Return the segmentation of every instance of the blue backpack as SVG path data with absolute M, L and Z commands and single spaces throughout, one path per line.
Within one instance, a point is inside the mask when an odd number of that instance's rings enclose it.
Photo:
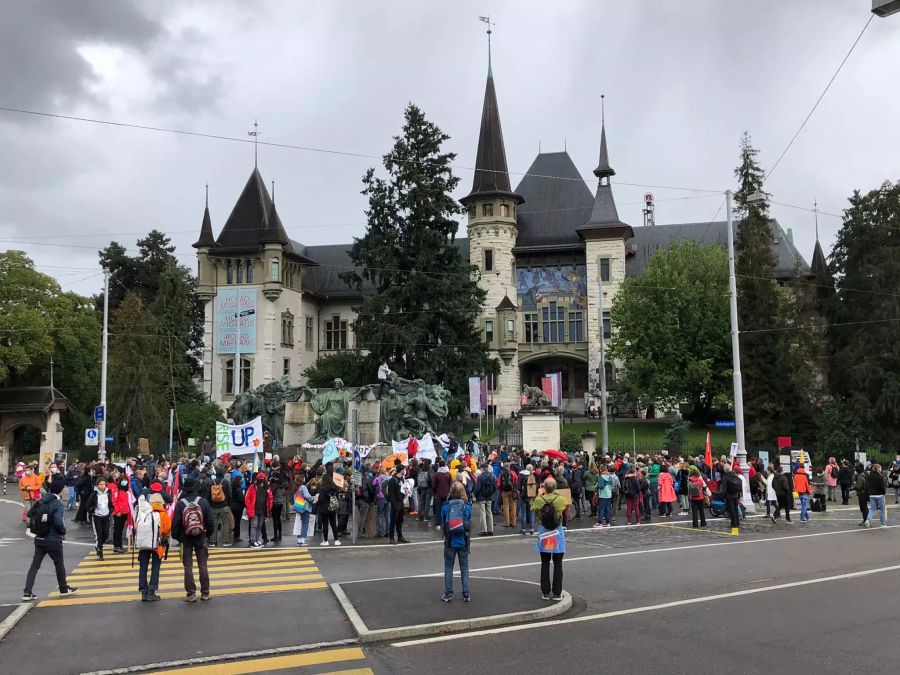
M 455 549 L 466 549 L 468 533 L 470 528 L 470 515 L 466 515 L 466 503 L 462 500 L 456 499 L 450 501 L 448 505 L 448 512 L 445 535 L 450 548 Z

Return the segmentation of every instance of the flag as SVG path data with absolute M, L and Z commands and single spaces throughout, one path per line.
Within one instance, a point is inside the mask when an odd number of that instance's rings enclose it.
M 326 444 L 325 448 L 323 452 L 322 463 L 325 464 L 332 462 L 338 461 L 340 456 L 338 449 L 335 443 L 334 439 L 329 439 Z
M 480 386 L 480 378 L 477 376 L 471 376 L 468 378 L 469 388 L 469 412 L 472 414 L 480 414 L 483 409 L 481 405 Z
M 487 403 L 488 382 L 486 377 L 481 377 L 480 403 L 482 412 L 487 412 L 488 408 Z
M 486 16 L 479 16 L 480 21 L 490 24 L 490 18 Z
M 707 432 L 705 447 L 705 462 L 710 471 L 712 471 L 713 462 L 712 460 L 711 437 L 710 432 Z

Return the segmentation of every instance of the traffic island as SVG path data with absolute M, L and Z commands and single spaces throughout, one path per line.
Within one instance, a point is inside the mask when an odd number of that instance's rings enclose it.
M 386 580 L 334 583 L 331 588 L 358 635 L 360 642 L 366 643 L 457 632 L 489 627 L 527 623 L 550 618 L 568 611 L 572 605 L 572 597 L 565 591 L 560 601 L 543 601 L 538 585 L 526 582 L 487 577 L 470 578 L 471 603 L 464 603 L 459 588 L 459 578 L 454 578 L 454 595 L 451 603 L 441 601 L 443 590 L 443 576 L 423 577 L 402 577 Z

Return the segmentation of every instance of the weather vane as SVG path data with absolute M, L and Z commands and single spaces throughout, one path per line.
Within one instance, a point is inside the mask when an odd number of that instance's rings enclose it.
M 254 147 L 254 163 L 255 169 L 258 165 L 258 137 L 260 133 L 258 130 L 258 122 L 259 121 L 255 120 L 253 125 L 255 130 L 251 131 L 248 131 L 248 136 L 253 137 Z
M 491 71 L 491 37 L 492 31 L 491 27 L 497 24 L 491 22 L 490 16 L 479 16 L 480 21 L 487 24 L 488 47 L 489 65 L 489 74 Z

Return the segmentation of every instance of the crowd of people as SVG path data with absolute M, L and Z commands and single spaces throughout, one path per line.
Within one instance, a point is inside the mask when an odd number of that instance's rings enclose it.
M 391 544 L 409 543 L 403 530 L 407 516 L 444 532 L 446 578 L 445 599 L 452 599 L 452 569 L 458 560 L 464 579 L 463 598 L 468 598 L 468 555 L 470 536 L 492 537 L 496 525 L 538 538 L 535 546 L 542 556 L 541 595 L 559 600 L 566 529 L 571 521 L 589 517 L 595 529 L 613 527 L 624 509 L 626 525 L 650 523 L 655 515 L 663 519 L 690 515 L 693 528 L 707 527 L 706 511 L 718 503 L 730 519 L 732 534 L 737 535 L 744 512 L 742 501 L 747 486 L 751 500 L 765 505 L 767 518 L 789 522 L 799 500 L 800 521 L 807 522 L 811 511 L 824 511 L 829 500 L 849 504 L 851 491 L 857 494 L 865 528 L 880 509 L 882 525 L 886 524 L 885 493 L 893 486 L 896 504 L 900 499 L 900 459 L 891 463 L 886 480 L 879 463 L 866 466 L 833 459 L 810 473 L 796 461 L 787 472 L 775 463 L 764 467 L 757 458 L 748 459 L 748 484 L 737 461 L 726 457 L 710 462 L 704 458 L 622 453 L 617 455 L 511 451 L 501 447 L 483 454 L 476 445 L 468 444 L 436 458 L 367 462 L 355 485 L 349 454 L 334 462 L 305 464 L 298 455 L 283 463 L 277 454 L 256 466 L 237 458 L 186 457 L 175 460 L 136 457 L 121 465 L 96 461 L 75 463 L 70 468 L 21 466 L 19 483 L 24 505 L 22 517 L 35 533 L 35 556 L 23 595 L 31 596 L 34 577 L 45 554 L 55 562 L 61 594 L 71 594 L 62 564 L 63 510 L 74 511 L 74 522 L 93 531 L 97 558 L 102 560 L 111 538 L 113 555 L 127 553 L 129 544 L 140 550 L 140 590 L 144 599 L 156 600 L 159 564 L 174 539 L 184 562 L 186 601 L 197 599 L 191 564 L 196 557 L 200 580 L 200 600 L 209 598 L 208 547 L 229 547 L 243 543 L 252 550 L 282 542 L 284 524 L 293 511 L 292 534 L 300 547 L 317 538 L 321 546 L 338 546 L 349 531 L 355 501 L 357 536 L 388 539 Z M 156 533 L 147 540 L 142 523 Z M 45 521 L 42 528 L 34 528 L 35 516 Z

